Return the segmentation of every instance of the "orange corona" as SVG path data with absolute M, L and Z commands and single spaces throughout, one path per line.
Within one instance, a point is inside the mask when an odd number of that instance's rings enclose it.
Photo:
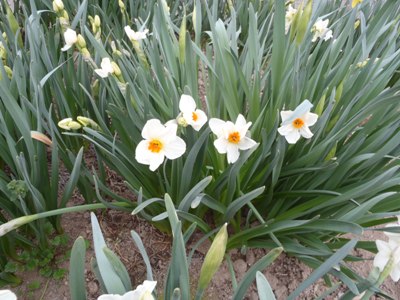
M 237 132 L 233 132 L 229 134 L 228 139 L 229 142 L 232 143 L 236 144 L 240 142 L 240 137 L 241 139 L 239 132 L 235 131 Z
M 299 129 L 303 127 L 304 126 L 304 122 L 303 119 L 299 118 L 297 118 L 293 121 L 292 125 L 293 123 L 293 127 L 296 127 L 294 128 Z
M 148 149 L 149 150 L 154 153 L 158 153 L 162 150 L 163 146 L 163 144 L 158 140 L 154 139 L 149 142 Z
M 198 119 L 198 115 L 194 112 L 193 111 L 192 116 L 193 121 L 195 121 L 195 123 Z

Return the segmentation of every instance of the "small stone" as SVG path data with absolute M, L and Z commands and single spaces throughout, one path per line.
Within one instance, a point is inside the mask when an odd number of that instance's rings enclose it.
M 246 260 L 248 265 L 251 266 L 254 264 L 255 260 L 255 256 L 253 251 L 252 250 L 248 250 L 250 251 L 247 251 L 246 256 Z
M 234 262 L 234 269 L 236 273 L 238 278 L 241 279 L 245 274 L 247 270 L 247 264 L 243 259 L 239 259 Z
M 97 293 L 99 289 L 99 288 L 96 282 L 92 281 L 88 282 L 88 290 L 90 295 L 93 295 Z

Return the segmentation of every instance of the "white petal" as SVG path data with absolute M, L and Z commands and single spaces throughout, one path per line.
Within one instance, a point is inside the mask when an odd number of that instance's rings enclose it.
M 120 300 L 125 300 L 140 299 L 141 294 L 137 290 L 137 289 L 133 291 L 130 291 L 126 293 L 122 296 Z
M 122 300 L 122 296 L 115 294 L 105 294 L 100 296 L 96 299 L 99 300 Z
M 239 148 L 235 145 L 231 143 L 229 143 L 227 149 L 227 157 L 228 163 L 235 163 L 239 157 Z
M 247 124 L 245 119 L 243 115 L 241 114 L 239 114 L 236 120 L 235 125 L 237 128 L 246 126 Z M 251 126 L 251 123 L 250 124 Z
M 284 136 L 289 134 L 293 131 L 295 130 L 291 124 L 287 124 L 289 125 L 284 125 L 278 128 L 279 135 L 280 134 Z
M 61 52 L 62 51 L 64 52 L 68 50 L 73 46 L 71 45 L 66 44 L 65 46 L 61 48 Z
M 211 118 L 209 121 L 209 126 L 213 133 L 217 135 L 217 137 L 220 137 L 224 135 L 224 127 L 226 123 L 225 121 L 215 118 Z
M 300 138 L 300 134 L 298 130 L 294 130 L 292 131 L 286 135 L 285 136 L 286 139 L 289 144 L 295 144 Z
M 303 137 L 308 139 L 312 137 L 313 135 L 313 134 L 310 130 L 305 124 L 304 126 L 299 129 L 300 133 Z
M 392 269 L 390 275 L 390 276 L 394 282 L 395 282 L 399 281 L 400 277 L 400 267 L 399 265 L 395 265 Z
M 101 64 L 101 70 L 102 68 L 105 72 L 112 73 L 114 72 L 113 65 L 112 67 L 111 60 L 107 57 L 106 57 L 102 59 Z
M 388 256 L 383 254 L 383 253 L 378 252 L 375 257 L 373 263 L 374 266 L 379 268 L 380 272 L 382 272 L 386 265 L 389 259 L 389 257 Z
M 96 74 L 100 76 L 101 78 L 105 78 L 108 77 L 109 73 L 105 71 L 102 69 L 96 69 L 94 70 Z
M 5 300 L 17 300 L 17 297 L 12 291 L 8 290 L 0 290 L 0 299 Z
M 203 125 L 207 122 L 208 119 L 206 114 L 201 110 L 197 109 L 195 112 L 195 113 L 197 116 L 197 121 L 193 121 L 193 122 L 194 123 L 190 124 L 194 129 L 194 130 L 199 131 Z
M 164 151 L 165 155 L 167 158 L 172 160 L 177 158 L 181 156 L 185 153 L 186 149 L 186 145 L 184 141 L 184 140 L 177 136 L 175 136 L 175 138 L 168 143 L 164 145 Z
M 240 150 L 246 150 L 251 148 L 258 144 L 253 140 L 247 137 L 243 137 L 237 145 Z
M 195 111 L 196 107 L 196 105 L 195 101 L 191 96 L 183 94 L 180 99 L 179 106 L 180 111 L 184 113 L 187 112 L 191 113 Z
M 148 165 L 150 160 L 150 153 L 151 153 L 148 148 L 149 146 L 149 141 L 145 140 L 142 140 L 137 146 L 135 150 L 135 158 L 139 163 Z
M 68 28 L 64 33 L 65 44 L 73 46 L 72 45 L 77 42 L 78 38 L 76 32 L 70 28 Z
M 332 30 L 328 30 L 325 34 L 323 39 L 325 40 L 323 41 L 326 41 L 332 38 L 333 36 Z
M 129 27 L 131 26 L 125 26 L 124 28 L 125 32 L 130 40 L 131 39 L 133 39 L 130 37 L 133 37 L 135 32 Z
M 155 281 L 145 280 L 143 283 L 143 285 L 148 292 L 149 290 L 151 293 L 154 289 L 157 283 L 157 281 Z
M 221 137 L 214 141 L 214 145 L 217 150 L 220 154 L 224 154 L 227 153 L 227 149 L 229 142 L 225 139 L 222 137 Z
M 167 127 L 168 126 L 172 124 L 178 126 L 176 119 L 173 119 L 168 121 L 163 125 Z
M 151 119 L 147 121 L 142 130 L 142 136 L 144 139 L 148 139 L 159 138 L 161 133 L 165 130 L 165 126 L 162 124 L 161 124 L 160 120 L 156 119 Z
M 155 153 L 149 152 L 151 153 L 150 158 L 150 162 L 149 169 L 152 171 L 154 171 L 163 163 L 164 159 L 164 152 L 162 151 L 158 152 L 160 153 Z
M 289 110 L 287 111 L 281 111 L 280 113 L 282 121 L 282 123 L 284 122 L 292 116 L 293 112 L 294 111 Z
M 165 143 L 169 143 L 169 142 L 174 140 L 175 139 L 178 126 L 178 125 L 172 122 L 171 121 L 168 125 L 161 129 L 161 127 L 159 132 L 160 140 L 161 140 Z
M 307 113 L 306 115 L 305 113 L 304 119 L 307 126 L 311 126 L 313 125 L 317 122 L 318 116 L 317 114 L 313 113 Z
M 388 243 L 380 240 L 376 240 L 376 245 L 379 253 L 383 253 L 385 255 L 389 257 L 391 253 L 392 249 L 391 251 L 390 244 Z

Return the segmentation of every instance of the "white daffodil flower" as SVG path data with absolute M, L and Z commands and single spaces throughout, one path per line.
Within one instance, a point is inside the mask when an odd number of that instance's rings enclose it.
M 390 276 L 395 283 L 400 279 L 400 246 L 398 242 L 391 240 L 389 242 L 385 242 L 377 239 L 376 243 L 378 250 L 378 252 L 375 257 L 373 263 L 374 266 L 379 268 L 380 272 L 384 270 L 389 261 L 391 261 L 391 265 Z
M 165 157 L 172 160 L 182 156 L 186 150 L 186 144 L 181 138 L 176 135 L 177 129 L 177 124 L 170 123 L 166 125 L 161 124 L 160 120 L 152 119 L 147 121 L 143 128 L 142 133 L 143 140 L 136 146 L 135 157 L 138 162 L 142 164 L 149 165 L 150 171 L 155 171 L 163 162 Z
M 153 291 L 157 283 L 156 281 L 151 281 L 145 280 L 142 285 L 140 285 L 133 291 L 128 292 L 123 295 L 110 294 L 106 294 L 99 296 L 97 300 L 153 300 L 155 299 L 152 294 Z
M 12 291 L 8 290 L 0 290 L 0 299 L 3 300 L 17 300 L 17 297 Z
M 285 18 L 285 34 L 287 34 L 294 19 L 294 18 L 298 11 L 297 9 L 293 8 L 293 7 L 291 4 L 288 6 L 288 10 L 286 11 Z
M 246 123 L 246 121 L 243 115 L 239 114 L 235 124 L 230 121 L 225 122 L 225 121 L 215 118 L 210 119 L 209 125 L 213 133 L 217 135 L 217 139 L 214 141 L 214 145 L 219 153 L 223 154 L 227 154 L 228 163 L 232 163 L 236 162 L 239 157 L 239 150 L 247 150 L 257 145 L 257 143 L 246 135 L 249 133 L 248 130 L 252 123 L 250 122 Z
M 58 122 L 58 126 L 66 130 L 76 130 L 81 128 L 81 125 L 77 122 L 75 121 L 71 118 L 66 118 Z
M 384 232 L 385 235 L 388 236 L 389 240 L 391 240 L 397 242 L 399 245 L 400 247 L 400 233 L 392 232 Z M 400 227 L 400 216 L 397 216 L 398 220 L 398 222 L 396 223 L 391 223 L 386 225 L 386 227 Z
M 102 59 L 101 63 L 101 67 L 100 69 L 96 69 L 94 70 L 100 77 L 104 78 L 108 77 L 109 74 L 113 74 L 114 72 L 114 68 L 111 61 L 108 57 L 106 57 Z
M 309 112 L 313 105 L 307 100 L 305 100 L 293 111 L 289 110 L 280 112 L 282 120 L 281 127 L 278 128 L 278 133 L 284 136 L 289 144 L 295 144 L 299 140 L 301 136 L 308 139 L 312 137 L 313 133 L 310 131 L 309 127 L 315 124 L 318 118 L 317 114 Z
M 65 46 L 60 50 L 65 51 L 66 51 L 70 49 L 78 40 L 78 37 L 76 32 L 70 28 L 68 28 L 64 33 Z
M 191 96 L 187 95 L 182 95 L 180 99 L 179 106 L 181 113 L 179 117 L 178 115 L 178 119 L 183 117 L 183 122 L 179 122 L 177 123 L 193 126 L 194 130 L 199 131 L 203 125 L 207 122 L 207 117 L 205 113 L 201 110 L 200 109 L 196 109 L 196 105 L 195 101 Z
M 313 35 L 312 42 L 314 42 L 318 39 L 323 39 L 326 41 L 332 38 L 333 36 L 332 30 L 329 30 L 328 26 L 329 22 L 329 19 L 324 20 L 320 19 L 312 26 L 311 32 L 315 35 Z
M 133 30 L 132 30 L 130 26 L 125 26 L 124 29 L 128 37 L 131 41 L 138 41 L 147 38 L 147 35 L 149 30 L 147 29 L 143 30 L 145 31 L 140 31 L 136 32 Z

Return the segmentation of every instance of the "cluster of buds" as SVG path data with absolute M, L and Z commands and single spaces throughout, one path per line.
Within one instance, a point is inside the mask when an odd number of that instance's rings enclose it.
M 69 27 L 70 23 L 69 20 L 69 16 L 67 12 L 64 8 L 64 5 L 62 0 L 54 0 L 52 4 L 53 4 L 53 9 L 56 13 L 59 19 L 60 24 L 63 30 L 65 30 Z
M 96 130 L 101 130 L 99 126 L 96 122 L 89 118 L 81 116 L 78 116 L 76 121 L 71 118 L 66 118 L 58 122 L 58 126 L 63 129 L 70 131 L 71 130 L 77 130 L 83 127 L 90 127 Z
M 115 75 L 118 79 L 119 81 L 123 82 L 122 74 L 120 69 L 118 65 L 113 61 L 109 60 L 111 59 L 107 57 L 105 58 L 103 58 L 101 62 L 101 67 L 100 69 L 96 69 L 94 70 L 100 77 L 105 78 L 109 76 L 110 75 Z
M 4 68 L 8 77 L 11 79 L 12 75 L 12 69 L 8 66 L 6 65 L 7 55 L 7 51 L 2 41 L 0 41 L 0 58 L 2 59 Z M 3 38 L 6 43 L 7 41 L 7 36 L 5 32 L 2 35 Z M 0 71 L 0 80 L 2 80 L 2 75 Z
M 89 16 L 88 18 L 92 27 L 92 31 L 94 35 L 97 40 L 100 40 L 101 34 L 101 21 L 99 16 L 97 15 L 93 16 L 95 17 Z
M 122 0 L 118 0 L 118 4 L 121 12 L 123 15 L 126 11 L 125 5 L 123 1 Z
M 142 31 L 135 31 L 129 26 L 125 26 L 124 28 L 125 32 L 130 40 L 137 55 L 142 64 L 146 67 L 148 67 L 148 64 L 147 59 L 140 44 L 140 41 L 147 38 L 148 33 L 149 29 L 146 29 Z

